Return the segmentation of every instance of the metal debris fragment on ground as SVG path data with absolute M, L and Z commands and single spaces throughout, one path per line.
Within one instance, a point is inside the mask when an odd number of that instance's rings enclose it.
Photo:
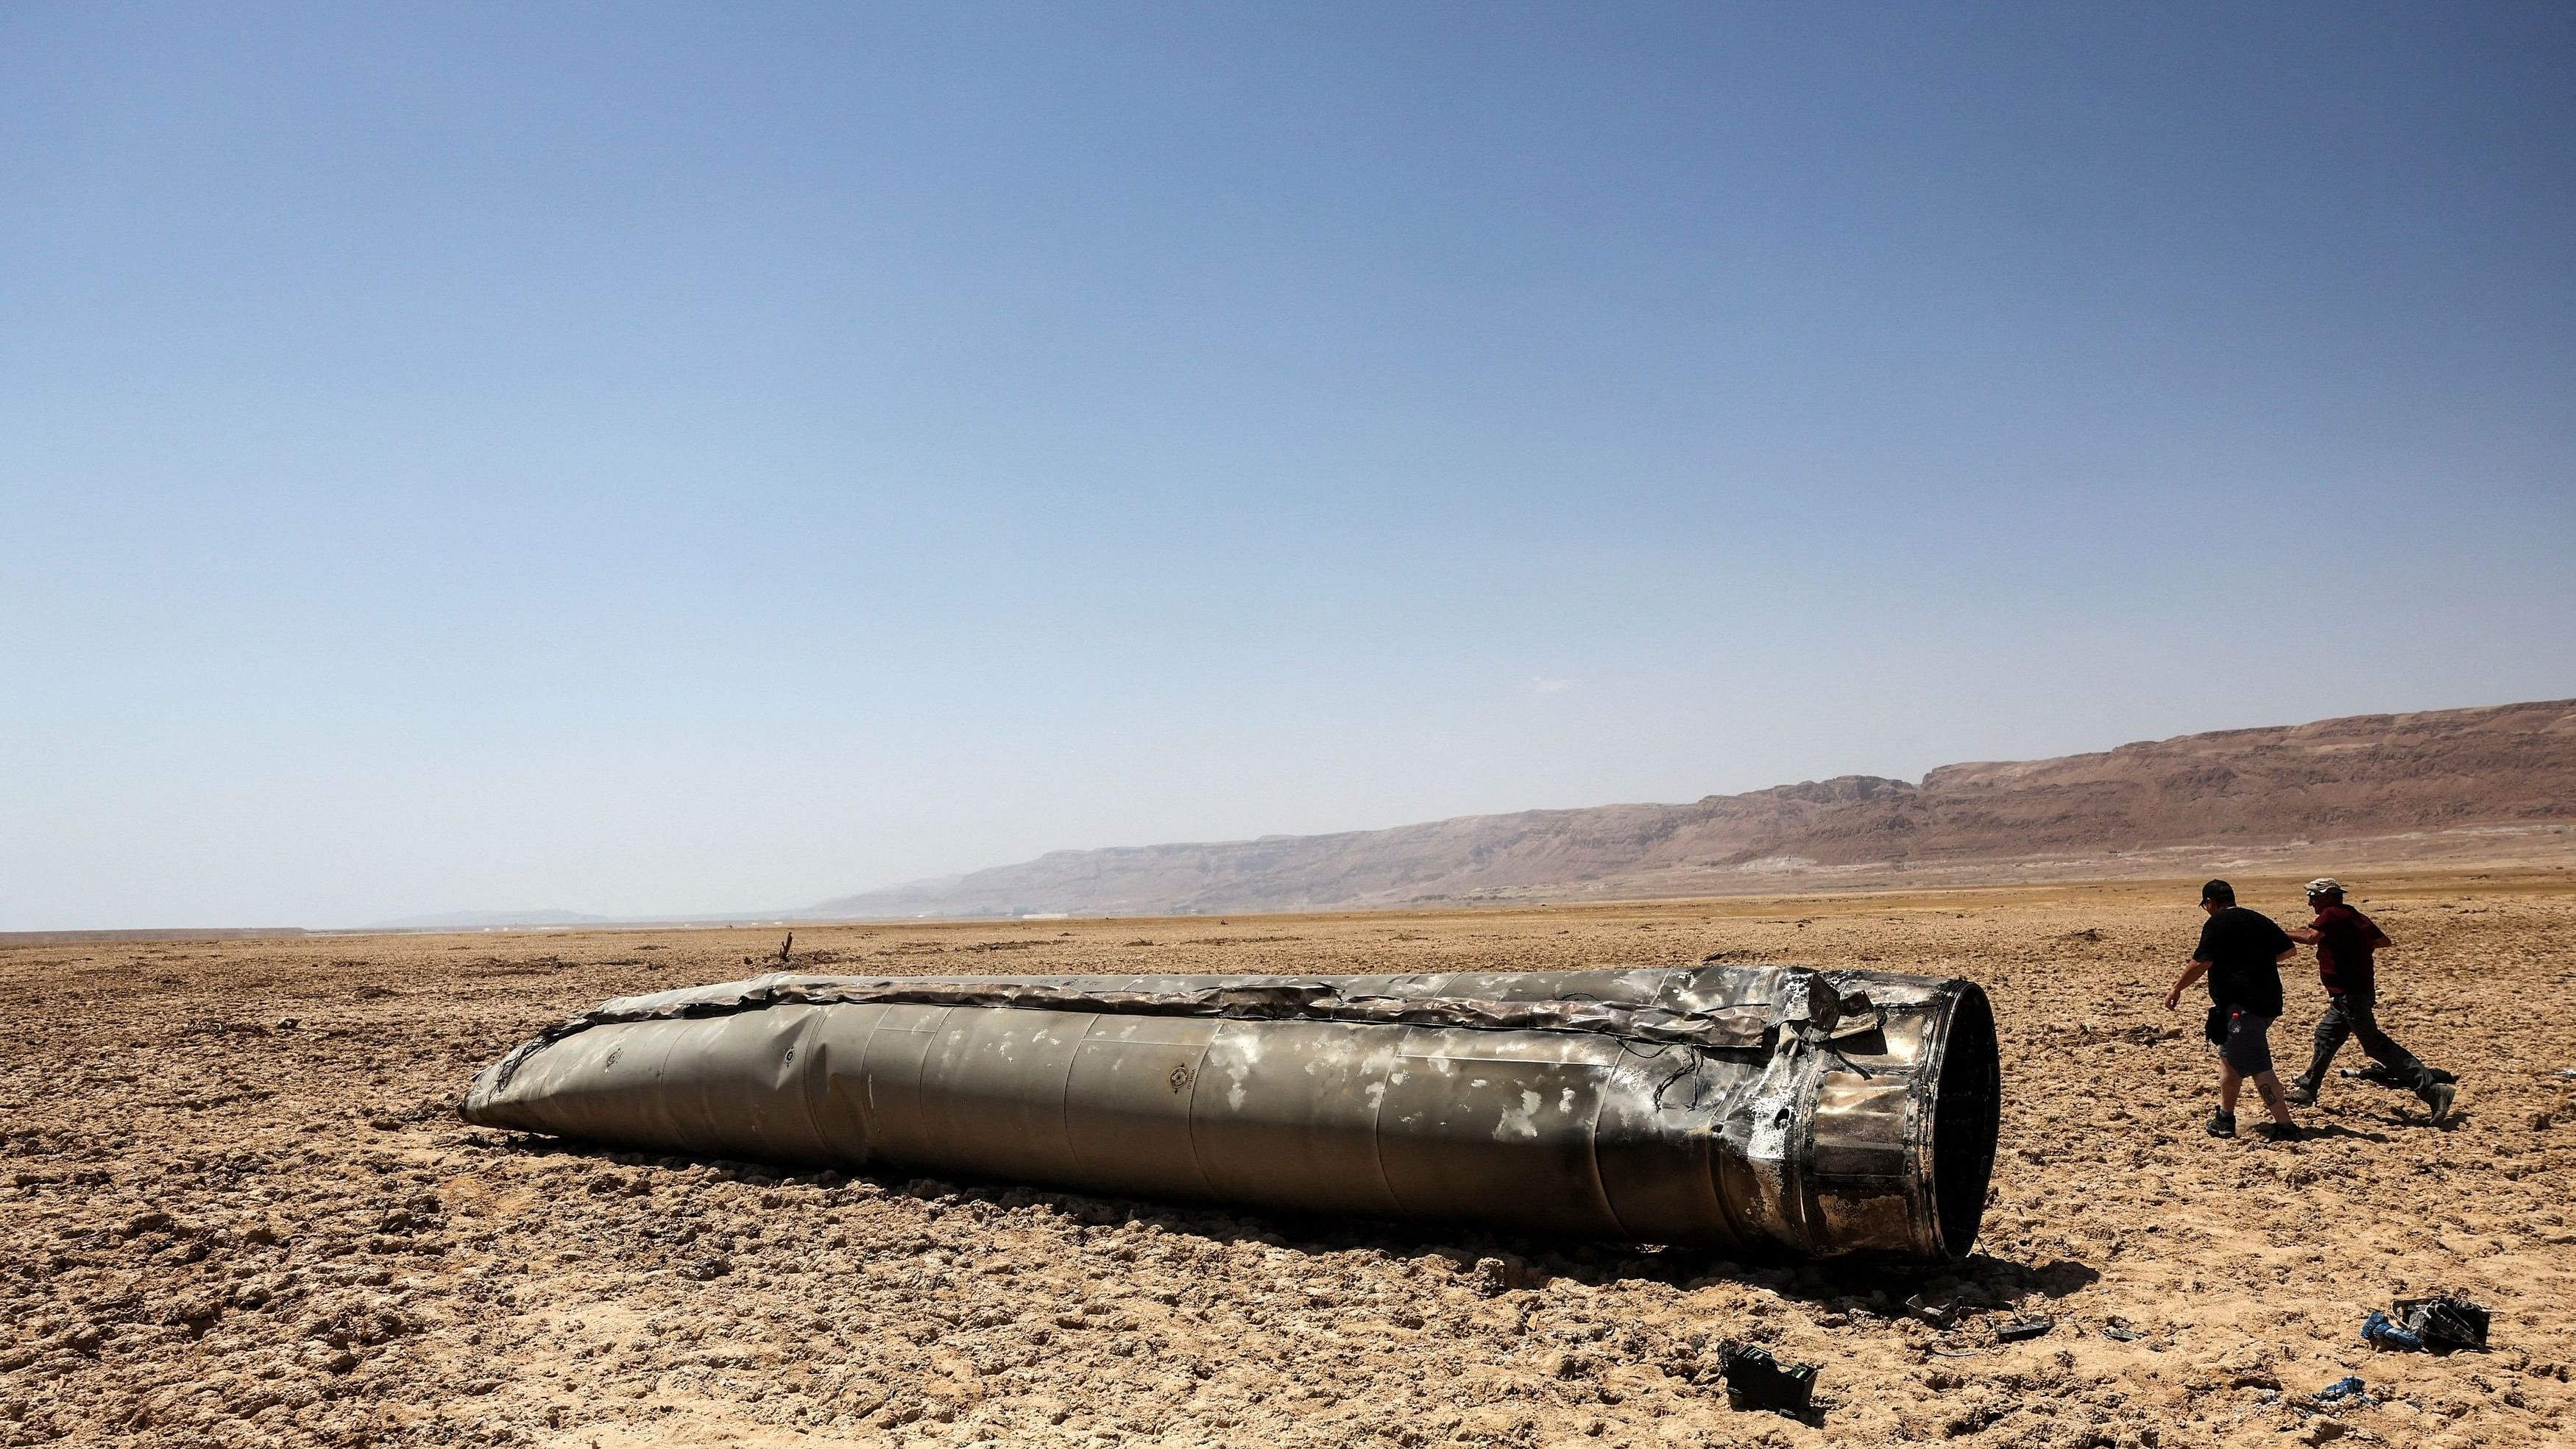
M 2374 1309 L 2365 1318 L 2360 1331 L 2360 1337 L 2374 1348 L 2386 1351 L 2421 1351 L 2424 1346 L 2420 1338 L 2394 1322 L 2385 1311 Z
M 2041 1314 L 2022 1319 L 2010 1321 L 1997 1325 L 1995 1335 L 1999 1342 L 2019 1342 L 2047 1335 L 2053 1328 L 2056 1320 L 2050 1315 Z
M 2491 1322 L 2489 1309 L 2463 1297 L 2446 1293 L 2420 1298 L 2395 1300 L 2393 1313 L 2373 1309 L 2360 1329 L 2362 1338 L 2376 1348 L 2388 1351 L 2421 1351 L 2443 1354 L 2459 1351 L 2485 1351 Z
M 1818 1365 L 1779 1362 L 1767 1349 L 1752 1345 L 1731 1345 L 1723 1353 L 1722 1364 L 1729 1406 L 1737 1410 L 1763 1410 L 1803 1418 L 1810 1410 Z
M 2396 1300 L 2394 1305 L 2406 1330 L 2419 1339 L 2427 1350 L 2438 1353 L 2486 1350 L 2490 1323 L 2489 1309 L 2461 1296 L 2444 1293 L 2421 1298 Z

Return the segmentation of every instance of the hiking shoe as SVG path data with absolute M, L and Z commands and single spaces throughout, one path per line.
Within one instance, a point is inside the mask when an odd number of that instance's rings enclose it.
M 2315 1104 L 2318 1089 L 2304 1080 L 2295 1078 L 2285 1087 L 2284 1094 L 2286 1101 L 2293 1105 L 2308 1106 Z
M 2297 1124 L 2267 1121 L 2258 1125 L 2256 1131 L 2269 1141 L 2297 1141 L 2302 1139 L 2305 1134 Z
M 2223 1113 L 2214 1113 L 2207 1122 L 2206 1129 L 2211 1136 L 2221 1138 L 2232 1138 L 2236 1136 L 2236 1120 L 2233 1114 Z
M 2448 1082 L 2437 1082 L 2428 1089 L 2424 1095 L 2430 1114 L 2430 1120 L 2433 1125 L 2443 1125 L 2449 1119 L 2457 1093 L 2456 1086 Z

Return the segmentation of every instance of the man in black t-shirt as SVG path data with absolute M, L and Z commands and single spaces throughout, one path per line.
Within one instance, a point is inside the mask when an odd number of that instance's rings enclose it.
M 2191 961 L 2166 996 L 2166 1008 L 2176 1009 L 2183 991 L 2206 973 L 2212 1003 L 2206 1033 L 2220 1053 L 2219 1108 L 2206 1125 L 2212 1136 L 2231 1137 L 2236 1133 L 2235 1107 L 2242 1082 L 2251 1077 L 2272 1119 L 2257 1129 L 2275 1140 L 2297 1138 L 2298 1130 L 2274 1070 L 2268 1044 L 2268 1028 L 2283 1010 L 2283 989 L 2277 965 L 2296 951 L 2296 943 L 2270 918 L 2237 906 L 2231 884 L 2213 879 L 2203 887 L 2201 906 L 2207 917 Z

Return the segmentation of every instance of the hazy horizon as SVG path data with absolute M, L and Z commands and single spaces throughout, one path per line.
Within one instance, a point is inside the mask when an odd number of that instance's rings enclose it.
M 962 880 L 988 868 L 1022 864 L 1039 857 L 1030 856 L 931 875 L 866 883 L 824 899 L 793 902 L 736 903 L 698 911 L 650 911 L 611 915 L 545 905 L 512 908 L 468 907 L 363 921 L 307 922 L 270 922 L 261 924 L 329 930 L 412 930 L 437 928 L 474 929 L 684 922 L 797 925 L 803 914 L 856 897 L 905 887 L 938 885 Z M 1213 846 L 1322 835 L 1359 834 L 1438 822 L 1431 819 L 1348 827 L 1344 830 L 1287 833 L 1277 832 L 1223 838 L 1114 841 L 1053 848 L 1038 855 L 1141 848 Z M 1528 806 L 1440 819 L 1506 816 L 1544 810 L 1582 809 L 1591 806 L 1690 804 L 1706 796 L 1685 800 L 1594 801 L 1572 806 Z M 1757 790 L 1820 782 L 1835 776 L 1819 776 L 1751 788 Z M 2125 741 L 2070 753 L 2078 755 L 2107 752 L 2126 745 L 2153 741 Z M 1932 767 L 2010 762 L 1999 760 L 1959 760 Z M 1919 786 L 1929 771 L 1910 776 L 1888 777 Z M 2540 703 L 2548 701 L 2501 701 L 2497 704 Z M 1044 913 L 1031 919 L 1048 919 L 1059 913 Z M 2443 708 L 2476 709 L 2484 706 L 2470 705 Z M 2307 724 L 2315 721 L 2282 722 L 2278 725 Z M 2416 713 L 2421 711 L 2397 711 L 2372 713 Z M 229 928 L 250 923 L 226 923 Z M 818 924 L 835 918 L 819 917 Z
M 2084 752 L 2184 733 L 2576 695 L 2576 17 L 2560 7 L 1722 12 L 1691 7 L 978 10 L 254 6 L 215 12 L 27 5 L 0 14 L 0 670 L 0 930 L 371 923 L 514 903 L 612 917 L 758 913 L 1077 848 L 1367 829 L 1465 815 L 1736 793 L 1806 779 Z

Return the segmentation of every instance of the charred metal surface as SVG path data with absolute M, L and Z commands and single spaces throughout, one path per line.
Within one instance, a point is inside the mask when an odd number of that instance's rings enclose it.
M 785 975 L 612 1001 L 541 1034 L 476 1075 L 462 1110 L 471 1122 L 659 1150 L 971 1175 L 1116 1193 L 1188 1197 L 1299 1211 L 1478 1222 L 1497 1227 L 1802 1256 L 1963 1257 L 1976 1236 L 1995 1148 L 2000 1072 L 1990 1008 L 1973 983 L 1877 973 L 1708 965 L 1686 969 L 1315 977 L 1149 976 L 891 978 Z

